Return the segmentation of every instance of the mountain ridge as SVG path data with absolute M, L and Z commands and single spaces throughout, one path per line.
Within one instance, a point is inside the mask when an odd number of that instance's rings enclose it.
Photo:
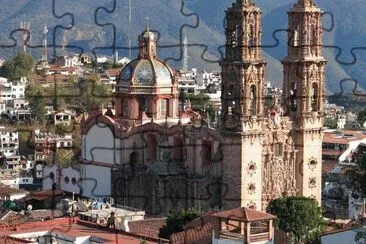
M 133 16 L 132 41 L 134 49 L 131 59 L 137 55 L 137 36 L 145 29 L 146 23 L 145 17 L 150 16 L 150 27 L 160 33 L 159 46 L 166 47 L 158 50 L 159 55 L 163 60 L 170 58 L 181 59 L 181 27 L 187 25 L 193 26 L 198 24 L 194 15 L 189 14 L 198 14 L 199 24 L 197 28 L 185 27 L 189 42 L 190 67 L 196 67 L 202 70 L 219 70 L 218 62 L 205 62 L 201 57 L 204 51 L 204 47 L 208 47 L 204 57 L 211 60 L 218 61 L 221 57 L 218 47 L 225 43 L 224 29 L 223 24 L 224 12 L 235 0 L 192 0 L 184 2 L 183 14 L 181 11 L 181 0 L 133 0 Z M 113 30 L 111 26 L 98 26 L 94 21 L 94 15 L 97 8 L 103 6 L 109 10 L 113 10 L 113 1 L 109 0 L 57 0 L 54 13 L 60 16 L 70 11 L 76 24 L 70 31 L 57 30 L 55 44 L 82 46 L 88 53 L 95 47 L 107 47 L 112 45 Z M 354 46 L 361 45 L 366 36 L 366 31 L 361 26 L 366 17 L 362 14 L 366 8 L 366 3 L 358 0 L 350 0 L 346 2 L 339 0 L 315 1 L 325 11 L 332 12 L 324 15 L 323 25 L 329 26 L 331 13 L 334 17 L 335 27 L 329 32 L 324 32 L 324 44 L 328 46 L 334 45 L 341 48 L 340 60 L 350 61 L 350 49 Z M 52 38 L 55 25 L 69 26 L 72 20 L 69 15 L 59 19 L 52 15 L 52 1 L 43 0 L 22 2 L 3 0 L 7 8 L 0 9 L 0 30 L 4 33 L 9 33 L 14 29 L 19 28 L 19 23 L 24 20 L 31 21 L 32 45 L 41 45 L 43 25 L 47 23 L 49 27 L 48 41 L 51 46 L 54 42 Z M 352 78 L 360 81 L 361 86 L 366 86 L 366 81 L 363 76 L 363 64 L 366 64 L 366 52 L 356 51 L 356 63 L 343 65 L 336 58 L 337 50 L 333 48 L 324 48 L 324 56 L 328 59 L 327 72 L 327 87 L 330 93 L 340 92 L 339 80 Z M 271 1 L 257 0 L 256 5 L 262 9 L 263 15 L 262 25 L 263 29 L 263 44 L 274 43 L 272 35 L 274 30 L 287 28 L 287 12 L 295 2 L 294 0 L 275 0 Z M 127 3 L 117 2 L 116 9 L 111 15 L 101 9 L 97 15 L 99 24 L 113 23 L 116 29 L 116 46 L 128 48 L 128 8 Z M 279 34 L 278 38 L 280 42 L 279 46 L 272 48 L 263 48 L 263 55 L 268 64 L 266 71 L 266 80 L 273 81 L 279 86 L 282 81 L 282 67 L 280 61 L 286 54 L 286 34 Z M 6 57 L 14 54 L 19 48 L 9 49 L 0 48 L 0 56 Z M 103 49 L 103 51 L 98 50 L 98 55 L 112 55 L 111 49 Z M 0 44 L 9 44 L 9 36 L 5 35 L 0 38 Z M 178 68 L 182 65 L 180 61 L 168 61 L 173 67 Z M 119 49 L 120 57 L 128 55 L 128 51 L 124 49 Z M 42 50 L 32 50 L 33 56 L 40 57 Z M 57 49 L 57 54 L 63 54 L 74 50 Z M 353 4 L 354 8 L 347 8 L 348 4 Z

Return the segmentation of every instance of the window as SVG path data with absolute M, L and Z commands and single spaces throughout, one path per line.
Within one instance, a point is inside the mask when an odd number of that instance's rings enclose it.
M 318 87 L 317 83 L 313 83 L 312 88 L 312 99 L 311 101 L 312 111 L 318 111 Z
M 64 179 L 64 181 L 67 185 L 69 182 L 69 177 L 66 176 Z
M 250 88 L 250 100 L 249 107 L 250 113 L 251 115 L 255 115 L 256 113 L 256 107 L 257 99 L 256 90 L 256 86 L 252 85 Z
M 122 102 L 122 115 L 123 117 L 127 117 L 128 115 L 128 101 L 127 99 L 123 99 Z
M 139 103 L 139 111 L 141 112 L 145 112 L 147 108 L 147 103 L 145 98 L 140 98 Z
M 168 109 L 168 105 L 169 101 L 168 99 L 162 99 L 161 102 L 161 107 L 160 109 L 161 113 L 161 117 L 168 117 L 168 113 L 169 113 Z
M 281 156 L 282 154 L 282 145 L 280 143 L 276 143 L 275 145 L 274 143 L 274 153 L 276 157 Z
M 72 179 L 72 184 L 75 185 L 76 185 L 76 178 L 74 176 Z
M 53 180 L 54 180 L 54 173 L 52 171 L 49 175 L 50 179 Z

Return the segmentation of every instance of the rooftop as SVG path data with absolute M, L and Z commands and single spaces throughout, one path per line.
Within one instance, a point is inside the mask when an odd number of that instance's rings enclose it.
M 259 221 L 275 219 L 276 217 L 273 215 L 264 212 L 256 211 L 256 210 L 243 207 L 239 208 L 237 208 L 226 211 L 223 211 L 212 215 L 221 218 L 246 222 Z

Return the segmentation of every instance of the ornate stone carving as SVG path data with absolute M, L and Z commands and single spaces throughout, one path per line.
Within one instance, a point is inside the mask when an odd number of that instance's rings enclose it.
M 317 185 L 316 178 L 317 177 L 310 177 L 309 180 L 308 185 L 309 183 L 309 188 L 311 189 L 316 188 L 316 183 Z
M 255 162 L 251 161 L 248 166 L 247 169 L 248 174 L 251 176 L 252 176 L 256 173 L 257 167 L 257 166 Z
M 308 165 L 309 169 L 313 170 L 312 171 L 316 168 L 318 163 L 316 159 L 317 158 L 312 157 L 314 158 L 312 158 L 308 161 Z
M 250 183 L 249 185 L 248 183 L 248 194 L 252 195 L 253 194 L 255 193 L 256 187 L 254 183 Z

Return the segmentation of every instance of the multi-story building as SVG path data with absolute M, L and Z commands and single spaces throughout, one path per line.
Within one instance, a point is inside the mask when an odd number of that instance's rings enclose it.
M 17 156 L 19 153 L 19 143 L 18 132 L 14 129 L 7 128 L 2 126 L 1 128 L 0 126 L 0 152 L 1 156 L 9 157 L 12 156 Z
M 82 65 L 82 63 L 79 56 L 77 55 L 73 56 L 62 56 L 56 57 L 54 64 L 62 67 L 78 67 Z
M 2 101 L 7 102 L 11 101 L 15 99 L 20 99 L 25 97 L 25 84 L 16 84 L 12 82 L 4 82 L 0 84 L 0 89 L 1 97 Z
M 47 157 L 51 157 L 56 150 L 60 148 L 68 149 L 72 148 L 72 144 L 73 140 L 72 138 L 72 134 L 54 134 L 50 132 L 42 132 L 39 130 L 35 130 L 34 134 L 35 152 L 35 161 L 44 161 Z
M 348 166 L 353 165 L 352 160 L 352 156 L 354 152 L 361 143 L 366 143 L 366 133 L 362 131 L 345 131 L 329 130 L 324 131 L 324 136 L 322 144 L 323 149 L 322 154 L 323 165 L 325 166 L 328 164 L 339 164 L 344 166 Z

